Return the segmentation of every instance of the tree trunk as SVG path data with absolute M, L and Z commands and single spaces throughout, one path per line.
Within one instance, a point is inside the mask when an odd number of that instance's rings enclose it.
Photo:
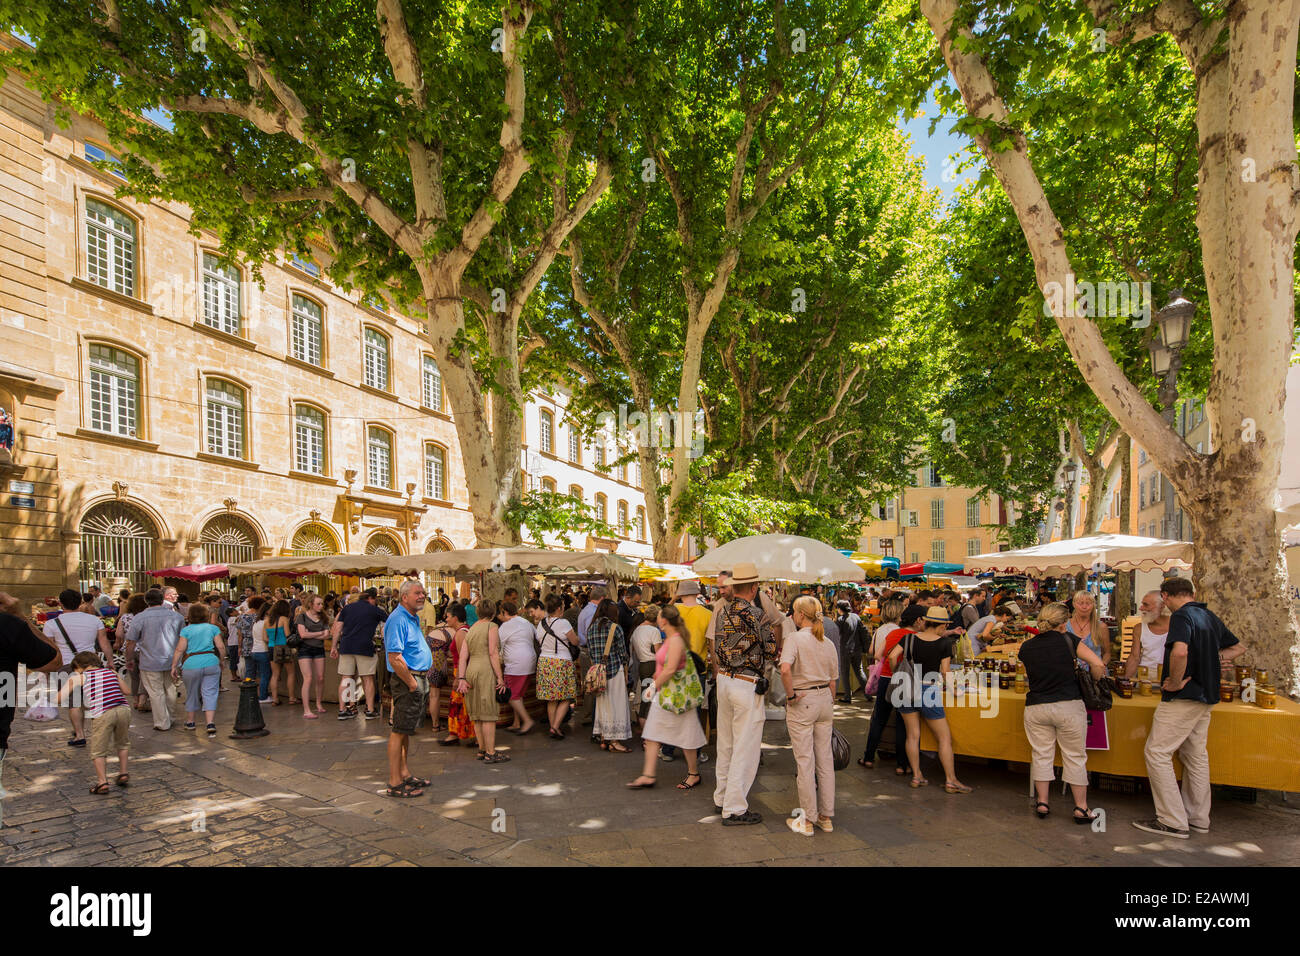
M 1131 437 L 1126 433 L 1120 433 L 1115 456 L 1119 460 L 1120 482 L 1120 500 L 1119 533 L 1127 535 L 1132 533 L 1131 495 Z M 1113 615 L 1121 622 L 1134 612 L 1134 571 L 1117 572 Z

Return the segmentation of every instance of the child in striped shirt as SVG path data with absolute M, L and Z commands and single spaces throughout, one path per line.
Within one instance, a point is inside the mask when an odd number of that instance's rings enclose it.
M 79 691 L 85 715 L 90 721 L 90 751 L 97 775 L 97 784 L 90 789 L 90 793 L 100 795 L 109 793 L 110 789 L 106 774 L 108 757 L 116 750 L 119 762 L 119 773 L 115 781 L 119 787 L 128 787 L 128 735 L 130 711 L 116 672 L 104 667 L 98 653 L 82 652 L 75 655 L 71 662 L 75 673 L 60 691 L 60 704 Z

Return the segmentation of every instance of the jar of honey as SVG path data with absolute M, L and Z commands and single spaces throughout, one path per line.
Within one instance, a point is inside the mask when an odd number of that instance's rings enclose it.
M 1152 685 L 1150 680 L 1139 680 L 1138 685 L 1138 692 L 1140 696 L 1148 697 L 1151 696 L 1151 691 Z
M 1251 676 L 1251 668 L 1247 665 L 1236 665 L 1234 669 L 1235 677 L 1235 682 L 1239 684 L 1246 678 Z
M 1150 679 L 1150 668 L 1144 665 L 1139 667 L 1138 675 L 1139 679 L 1145 681 Z
M 1133 695 L 1133 690 L 1132 681 L 1125 677 L 1122 677 L 1117 680 L 1116 688 L 1121 699 L 1131 699 Z
M 1220 701 L 1224 703 L 1230 703 L 1234 699 L 1235 693 L 1235 688 L 1233 684 L 1229 683 L 1220 683 Z
M 1023 673 L 1017 673 L 1014 678 L 1013 686 L 1015 691 L 1019 693 L 1027 693 L 1027 676 Z
M 998 685 L 1001 690 L 1010 690 L 1012 685 L 1012 679 L 1011 675 L 1002 672 L 999 676 L 999 680 Z
M 1257 684 L 1262 685 L 1269 684 L 1269 671 L 1265 669 L 1256 669 L 1254 672 L 1254 677 Z
M 1263 709 L 1276 709 L 1277 705 L 1275 687 L 1271 684 L 1262 684 L 1256 688 L 1256 698 L 1255 702 L 1257 706 Z

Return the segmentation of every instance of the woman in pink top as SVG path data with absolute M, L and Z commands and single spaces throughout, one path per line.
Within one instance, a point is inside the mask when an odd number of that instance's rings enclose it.
M 630 789 L 647 789 L 656 785 L 655 771 L 661 744 L 680 747 L 684 752 L 688 770 L 687 778 L 678 785 L 679 790 L 692 790 L 700 784 L 702 778 L 698 772 L 698 750 L 707 743 L 696 708 L 690 708 L 679 714 L 672 713 L 659 703 L 658 691 L 689 664 L 687 638 L 688 630 L 676 605 L 665 605 L 660 612 L 658 623 L 666 638 L 655 653 L 656 671 L 653 682 L 645 692 L 650 697 L 651 705 L 642 736 L 645 744 L 645 755 L 642 775 L 626 786 Z

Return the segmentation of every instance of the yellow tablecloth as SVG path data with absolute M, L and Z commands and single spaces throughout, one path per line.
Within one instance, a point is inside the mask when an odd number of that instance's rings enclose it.
M 1214 704 L 1208 737 L 1211 783 L 1300 793 L 1300 705 L 1278 695 L 1277 710 L 1267 710 L 1240 701 Z M 1025 694 L 993 688 L 983 693 L 994 696 L 998 704 L 996 716 L 980 716 L 990 712 L 973 704 L 947 707 L 946 712 L 956 754 L 1029 763 L 1030 751 L 1023 727 Z M 1147 777 L 1143 748 L 1159 696 L 1135 697 L 1128 699 L 1115 698 L 1111 710 L 1106 713 L 1110 750 L 1088 750 L 1087 769 L 1110 774 Z M 923 720 L 921 749 L 934 751 L 938 745 Z

